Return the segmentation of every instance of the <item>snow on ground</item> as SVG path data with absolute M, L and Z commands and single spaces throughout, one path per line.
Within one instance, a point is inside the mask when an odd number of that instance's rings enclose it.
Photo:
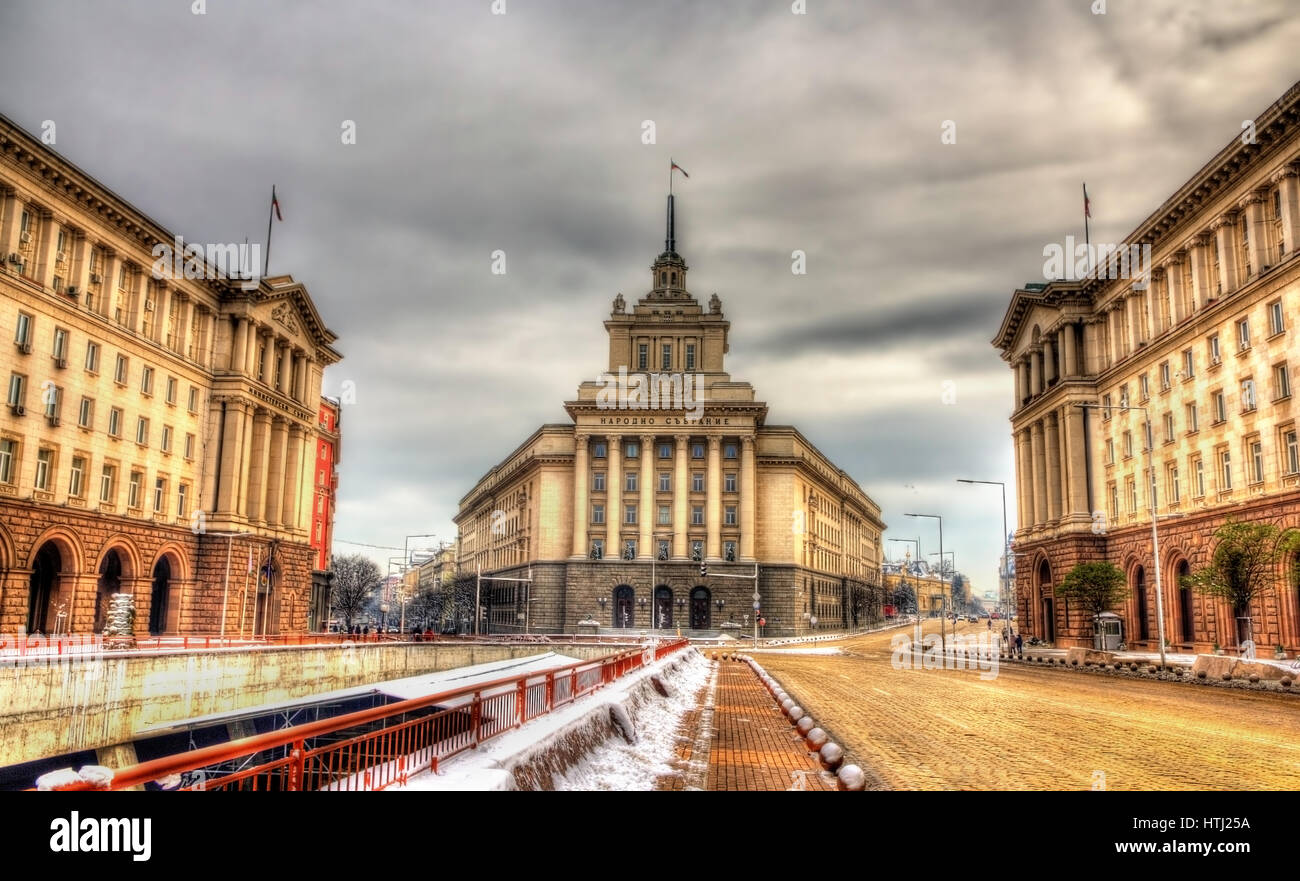
M 713 665 L 697 652 L 689 652 L 674 677 L 664 680 L 671 693 L 667 698 L 653 697 L 639 709 L 635 721 L 637 740 L 631 744 L 616 736 L 611 737 L 554 781 L 556 790 L 653 790 L 658 777 L 672 773 L 675 769 L 668 763 L 676 757 L 677 740 L 683 716 L 696 706 L 695 695 L 708 680 Z
M 598 690 L 522 726 L 485 742 L 477 749 L 462 753 L 442 763 L 439 773 L 425 772 L 411 777 L 406 784 L 388 787 L 386 791 L 410 790 L 423 791 L 462 791 L 514 789 L 514 780 L 506 766 L 560 741 L 565 732 L 579 726 L 594 712 L 614 704 L 626 704 L 631 698 L 630 691 L 652 675 L 659 675 L 670 690 L 670 698 L 660 698 L 656 693 L 634 720 L 642 739 L 633 749 L 643 749 L 651 742 L 652 732 L 667 723 L 646 723 L 656 718 L 655 710 L 666 705 L 677 707 L 668 736 L 668 752 L 656 767 L 649 784 L 635 788 L 651 789 L 655 775 L 672 771 L 665 763 L 673 757 L 677 724 L 683 714 L 694 705 L 693 696 L 707 679 L 711 664 L 696 651 L 688 649 L 670 655 L 621 679 L 613 685 Z M 663 676 L 665 668 L 679 663 L 673 676 Z M 620 788 L 593 786 L 567 786 L 571 789 Z M 615 733 L 609 741 L 626 746 Z
M 751 649 L 746 653 L 763 653 L 797 655 L 835 655 L 842 654 L 842 649 L 839 647 L 831 646 L 826 647 L 787 648 L 775 649 Z

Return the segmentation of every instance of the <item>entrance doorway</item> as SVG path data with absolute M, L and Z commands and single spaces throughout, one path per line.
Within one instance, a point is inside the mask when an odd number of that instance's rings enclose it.
M 170 589 L 170 582 L 172 575 L 170 562 L 166 556 L 160 558 L 154 566 L 151 596 L 149 627 L 150 634 L 156 636 L 162 634 L 166 631 Z
M 691 628 L 695 630 L 706 630 L 711 628 L 711 607 L 710 603 L 711 595 L 707 588 L 701 586 L 693 589 L 691 595 Z
M 26 628 L 28 633 L 49 633 L 53 631 L 54 621 L 51 606 L 58 589 L 62 563 L 60 552 L 55 544 L 48 542 L 39 549 L 33 564 L 33 570 L 30 578 L 28 611 Z
M 1192 591 L 1184 584 L 1183 579 L 1190 574 L 1190 564 L 1185 560 L 1181 560 L 1176 569 L 1175 576 L 1178 585 L 1180 629 L 1182 641 L 1188 643 L 1192 642 L 1194 638 L 1194 623 Z
M 663 584 L 655 588 L 655 606 L 654 613 L 655 617 L 653 625 L 656 629 L 671 629 L 673 625 L 673 593 L 671 589 Z
M 613 627 L 618 628 L 632 628 L 635 624 L 634 590 L 630 585 L 620 585 L 615 589 L 613 597 Z
M 123 569 L 121 558 L 117 550 L 110 550 L 105 556 L 100 567 L 95 601 L 93 633 L 102 633 L 106 625 L 107 614 L 112 595 L 120 592 Z

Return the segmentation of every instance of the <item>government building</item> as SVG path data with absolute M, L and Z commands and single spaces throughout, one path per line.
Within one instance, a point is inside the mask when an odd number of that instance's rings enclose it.
M 301 631 L 323 614 L 324 594 L 311 575 L 325 558 L 312 550 L 313 506 L 332 501 L 335 424 L 322 429 L 321 371 L 341 358 L 305 287 L 290 277 L 238 278 L 216 271 L 202 246 L 179 274 L 158 256 L 182 240 L 11 122 L 0 116 L 0 337 L 0 369 L 7 395 L 0 417 L 0 633 L 102 633 L 111 596 L 122 592 L 134 597 L 136 635 L 220 633 L 247 636 Z M 331 443 L 319 454 L 318 435 Z
M 848 474 L 833 464 L 794 426 L 766 425 L 767 405 L 757 400 L 752 385 L 732 379 L 725 369 L 730 327 L 716 293 L 703 305 L 687 290 L 687 264 L 676 251 L 670 194 L 665 249 L 651 265 L 650 289 L 631 306 L 619 294 L 605 323 L 610 355 L 601 380 L 580 384 L 576 398 L 563 404 L 572 423 L 542 425 L 482 478 L 459 502 L 457 554 L 459 573 L 530 581 L 482 581 L 479 616 L 483 631 L 573 632 L 582 627 L 752 632 L 757 613 L 768 636 L 866 625 L 882 615 L 880 508 Z
M 1080 277 L 1027 285 L 1014 293 L 994 343 L 1014 373 L 1012 429 L 1017 471 L 1019 528 L 1015 535 L 1015 580 L 1022 631 L 1061 645 L 1091 644 L 1091 617 L 1055 596 L 1062 577 L 1080 561 L 1106 559 L 1121 567 L 1128 579 L 1128 598 L 1118 609 L 1129 646 L 1155 650 L 1158 631 L 1152 510 L 1157 520 L 1164 632 L 1176 651 L 1237 647 L 1249 633 L 1263 655 L 1281 644 L 1291 654 L 1300 649 L 1300 560 L 1283 554 L 1272 573 L 1273 590 L 1246 610 L 1183 587 L 1182 578 L 1208 563 L 1215 548 L 1214 532 L 1229 519 L 1272 523 L 1284 533 L 1300 528 L 1300 454 L 1291 368 L 1300 362 L 1300 186 L 1300 88 L 1299 83 L 1254 119 L 1254 134 L 1238 135 L 1112 251 L 1103 250 Z

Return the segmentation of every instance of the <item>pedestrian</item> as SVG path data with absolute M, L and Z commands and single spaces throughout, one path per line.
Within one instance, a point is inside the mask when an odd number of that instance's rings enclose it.
M 1017 657 L 1023 658 L 1023 634 L 1017 633 L 1015 639 L 1016 651 Z

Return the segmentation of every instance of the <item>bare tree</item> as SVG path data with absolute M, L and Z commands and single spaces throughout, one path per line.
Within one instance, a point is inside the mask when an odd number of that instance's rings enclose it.
M 346 627 L 350 628 L 354 620 L 366 607 L 371 600 L 382 579 L 380 571 L 375 562 L 360 554 L 332 557 L 332 568 L 335 574 L 334 588 L 331 599 L 333 611 L 342 616 Z

